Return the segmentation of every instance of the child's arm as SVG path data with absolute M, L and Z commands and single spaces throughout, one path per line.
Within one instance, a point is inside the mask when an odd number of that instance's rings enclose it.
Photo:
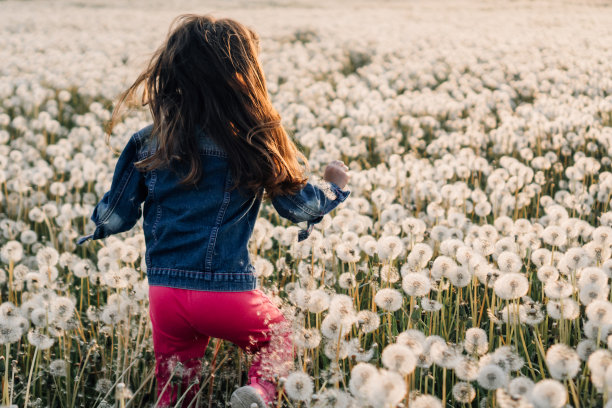
M 101 239 L 113 234 L 129 230 L 134 226 L 142 214 L 141 204 L 146 197 L 147 193 L 143 174 L 134 167 L 134 162 L 137 161 L 140 144 L 138 132 L 131 137 L 118 160 L 115 169 L 110 190 L 106 193 L 94 209 L 91 220 L 95 222 L 96 228 L 93 234 L 79 238 L 76 244 L 80 245 L 89 239 Z
M 307 228 L 299 231 L 298 236 L 298 242 L 307 238 L 310 234 L 314 225 L 322 220 L 324 215 L 328 213 L 335 208 L 350 195 L 350 191 L 346 190 L 342 190 L 348 180 L 348 176 L 345 170 L 341 168 L 339 164 L 331 163 L 325 171 L 324 179 L 319 183 L 313 183 L 309 182 L 299 191 L 292 195 L 284 195 L 275 197 L 271 201 L 278 214 L 287 219 L 295 223 L 307 221 Z

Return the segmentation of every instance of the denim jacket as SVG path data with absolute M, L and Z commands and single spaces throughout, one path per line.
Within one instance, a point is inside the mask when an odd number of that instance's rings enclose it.
M 261 204 L 261 195 L 246 195 L 238 189 L 230 190 L 232 177 L 226 152 L 202 131 L 198 132 L 199 147 L 203 170 L 203 175 L 196 188 L 187 189 L 177 186 L 178 178 L 172 171 L 163 168 L 141 173 L 133 164 L 147 157 L 155 151 L 155 141 L 151 136 L 152 124 L 132 135 L 117 161 L 110 189 L 96 206 L 91 217 L 96 227 L 94 233 L 77 239 L 79 245 L 90 239 L 99 239 L 131 229 L 142 215 L 146 247 L 145 259 L 149 284 L 206 291 L 245 291 L 255 289 L 257 284 L 248 249 L 248 244 Z M 307 227 L 298 232 L 298 241 L 306 240 L 316 223 L 347 198 L 350 193 L 329 182 L 321 187 L 309 182 L 297 194 L 278 196 L 271 200 L 278 214 L 294 223 L 307 222 Z

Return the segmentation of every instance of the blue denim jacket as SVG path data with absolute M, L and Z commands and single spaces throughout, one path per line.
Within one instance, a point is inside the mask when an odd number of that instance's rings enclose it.
M 96 227 L 93 234 L 82 237 L 76 242 L 80 245 L 89 239 L 99 239 L 131 229 L 142 215 L 146 247 L 145 259 L 149 284 L 207 291 L 243 291 L 255 289 L 257 284 L 248 250 L 248 244 L 261 204 L 261 197 L 254 194 L 248 196 L 236 189 L 229 191 L 233 181 L 226 152 L 201 130 L 198 134 L 199 147 L 203 168 L 203 176 L 196 188 L 184 189 L 177 185 L 178 177 L 171 171 L 163 168 L 143 173 L 134 167 L 134 162 L 142 160 L 155 151 L 155 141 L 151 137 L 152 124 L 133 134 L 117 161 L 110 189 L 96 206 L 91 217 Z M 297 194 L 274 197 L 271 201 L 278 214 L 295 223 L 306 221 L 308 226 L 298 232 L 298 241 L 306 240 L 316 223 L 347 198 L 350 192 L 341 190 L 335 183 L 326 183 L 326 189 L 309 182 Z

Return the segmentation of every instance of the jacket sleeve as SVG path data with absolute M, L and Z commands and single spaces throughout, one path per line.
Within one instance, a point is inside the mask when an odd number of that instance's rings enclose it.
M 298 232 L 298 242 L 302 241 L 310 235 L 314 225 L 322 220 L 324 215 L 328 213 L 335 208 L 350 195 L 350 191 L 341 189 L 334 183 L 322 180 L 315 183 L 309 182 L 299 191 L 292 195 L 275 196 L 271 201 L 279 215 L 295 223 L 307 221 L 307 227 Z
M 95 223 L 96 228 L 93 234 L 81 237 L 76 241 L 79 246 L 89 239 L 99 239 L 131 229 L 142 215 L 141 204 L 145 199 L 147 194 L 147 189 L 144 182 L 144 175 L 134 167 L 134 162 L 137 161 L 140 144 L 137 133 L 131 137 L 117 161 L 110 190 L 106 192 L 101 200 L 94 209 L 91 219 Z

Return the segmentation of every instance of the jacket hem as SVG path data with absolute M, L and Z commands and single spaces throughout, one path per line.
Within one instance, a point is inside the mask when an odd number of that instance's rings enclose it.
M 234 292 L 249 291 L 257 288 L 257 278 L 253 275 L 254 267 L 250 266 L 243 272 L 212 271 L 208 272 L 202 271 L 155 267 L 147 269 L 147 276 L 149 285 L 170 287 L 203 291 L 213 291 Z

